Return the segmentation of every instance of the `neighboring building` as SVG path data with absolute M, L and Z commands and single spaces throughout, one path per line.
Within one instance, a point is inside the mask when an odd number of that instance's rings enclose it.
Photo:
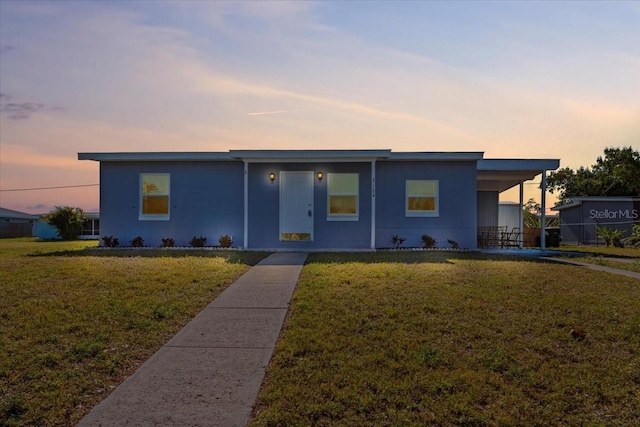
M 553 210 L 558 211 L 561 222 L 561 237 L 563 244 L 586 244 L 605 243 L 597 234 L 596 226 L 612 228 L 623 231 L 623 238 L 631 236 L 632 224 L 640 224 L 640 197 L 574 197 L 570 203 L 554 207 Z
M 81 233 L 79 236 L 79 239 L 84 240 L 96 240 L 100 238 L 100 217 L 98 212 L 85 212 L 85 219 Z
M 99 212 L 85 212 L 85 219 L 81 233 L 77 238 L 81 240 L 96 240 L 100 238 L 99 221 Z M 33 235 L 43 240 L 60 239 L 60 236 L 56 227 L 49 224 L 46 219 L 46 213 L 38 216 L 38 220 L 34 225 Z
M 38 216 L 29 214 L 0 207 L 0 238 L 31 237 L 34 223 L 37 222 Z
M 439 247 L 448 247 L 447 239 L 455 240 L 463 248 L 477 248 L 478 227 L 498 225 L 498 194 L 521 183 L 560 166 L 557 159 L 484 159 L 481 152 L 393 152 L 387 150 L 269 150 L 206 153 L 80 153 L 78 159 L 100 161 L 100 236 L 115 236 L 124 243 L 140 235 L 148 246 L 158 246 L 163 238 L 173 238 L 177 246 L 186 246 L 194 236 L 205 236 L 208 244 L 216 245 L 221 235 L 232 235 L 235 246 L 256 249 L 302 250 L 343 249 L 370 249 L 390 247 L 392 235 L 406 238 L 404 247 L 422 247 L 422 234 L 429 234 L 437 240 Z

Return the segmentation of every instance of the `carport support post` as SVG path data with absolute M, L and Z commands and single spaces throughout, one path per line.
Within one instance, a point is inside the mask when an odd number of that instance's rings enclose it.
M 248 164 L 245 160 L 244 165 L 244 228 L 243 232 L 244 236 L 244 249 L 248 249 L 248 220 L 249 216 L 248 211 L 248 177 Z
M 371 249 L 375 249 L 376 229 L 376 209 L 375 205 L 376 181 L 375 183 L 376 177 L 376 162 L 372 160 L 371 165 L 371 240 L 370 245 Z
M 546 231 L 546 169 L 543 169 L 541 179 L 541 232 L 540 239 L 541 249 L 544 250 L 546 249 L 546 235 L 545 237 Z
M 519 240 L 519 248 L 523 249 L 524 241 L 524 236 L 525 236 L 524 232 L 523 213 L 524 205 L 523 201 L 524 197 L 524 181 L 521 180 L 519 187 L 519 200 L 520 204 L 519 215 L 519 229 L 520 233 Z

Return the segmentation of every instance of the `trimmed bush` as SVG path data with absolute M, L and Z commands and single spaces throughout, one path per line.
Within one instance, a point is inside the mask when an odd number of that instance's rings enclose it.
M 421 236 L 421 237 L 423 244 L 424 248 L 425 248 L 429 249 L 434 248 L 437 243 L 437 241 L 431 236 L 427 234 L 425 234 Z
M 227 235 L 224 235 L 219 238 L 219 246 L 223 248 L 228 248 L 232 246 L 233 245 L 233 241 L 231 236 Z
M 174 239 L 170 238 L 163 238 L 162 241 L 161 247 L 174 247 L 175 245 Z
M 194 236 L 189 243 L 191 247 L 204 247 L 206 244 L 207 238 L 203 236 L 198 237 Z
M 391 242 L 397 250 L 402 244 L 403 244 L 406 239 L 398 235 L 393 235 L 391 239 Z
M 119 246 L 119 239 L 112 236 L 103 236 L 102 238 L 105 247 L 115 247 Z

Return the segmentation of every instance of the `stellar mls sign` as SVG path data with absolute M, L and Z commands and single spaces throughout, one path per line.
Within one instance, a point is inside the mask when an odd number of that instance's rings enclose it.
M 606 209 L 602 210 L 590 209 L 589 214 L 591 219 L 627 219 L 632 220 L 639 219 L 640 215 L 637 209 L 624 209 L 612 210 Z

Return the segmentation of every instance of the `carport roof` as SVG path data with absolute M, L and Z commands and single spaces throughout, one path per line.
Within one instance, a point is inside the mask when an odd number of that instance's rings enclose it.
M 558 168 L 560 163 L 559 159 L 480 159 L 477 164 L 477 187 L 478 191 L 492 191 L 503 192 L 517 185 L 522 181 L 534 179 L 537 175 L 541 174 L 543 170 L 554 170 Z

